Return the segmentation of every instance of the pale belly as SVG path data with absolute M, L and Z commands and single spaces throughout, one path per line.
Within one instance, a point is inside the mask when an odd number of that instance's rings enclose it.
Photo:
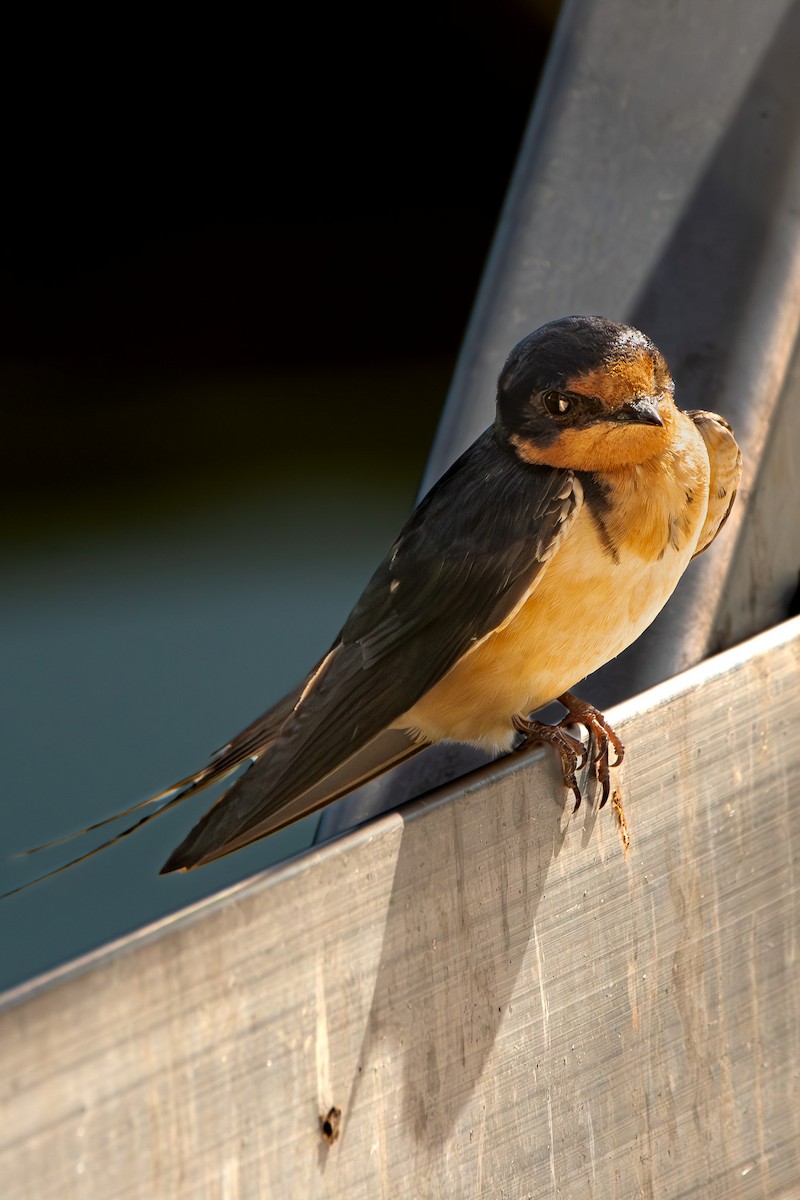
M 668 540 L 661 558 L 652 561 L 630 546 L 620 545 L 618 562 L 604 551 L 588 508 L 583 507 L 565 541 L 542 574 L 529 598 L 506 628 L 488 636 L 454 666 L 452 670 L 395 723 L 434 741 L 449 739 L 477 744 L 495 752 L 510 749 L 515 737 L 511 722 L 514 715 L 530 713 L 553 700 L 629 646 L 653 621 L 673 591 L 692 556 L 705 514 L 704 496 L 678 550 Z

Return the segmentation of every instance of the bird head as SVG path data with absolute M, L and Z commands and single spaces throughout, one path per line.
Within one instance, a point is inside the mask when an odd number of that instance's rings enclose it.
M 596 316 L 569 316 L 544 325 L 520 341 L 511 352 L 498 380 L 496 431 L 525 462 L 584 471 L 604 471 L 642 463 L 667 447 L 675 411 L 673 400 L 674 387 L 666 361 L 652 341 L 637 329 Z

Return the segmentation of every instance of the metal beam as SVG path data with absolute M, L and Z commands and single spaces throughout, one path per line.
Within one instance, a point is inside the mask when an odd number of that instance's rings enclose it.
M 267 1197 L 618 1196 L 778 1197 L 796 1194 L 800 1128 L 796 1073 L 800 1054 L 800 829 L 794 813 L 800 766 L 800 620 L 794 620 L 662 684 L 612 713 L 629 746 L 620 779 L 632 844 L 626 852 L 615 813 L 582 811 L 561 831 L 556 763 L 538 753 L 509 758 L 471 779 L 468 788 L 445 790 L 8 995 L 0 1008 L 0 1172 L 4 1194 L 19 1200 L 129 1200 L 159 1196 Z M 321 1128 L 330 1116 L 334 1142 Z

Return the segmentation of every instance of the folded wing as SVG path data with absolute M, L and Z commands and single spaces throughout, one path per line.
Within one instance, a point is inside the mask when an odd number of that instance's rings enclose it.
M 692 410 L 686 414 L 696 425 L 706 445 L 711 469 L 707 515 L 697 543 L 694 558 L 710 546 L 728 518 L 738 489 L 742 471 L 742 456 L 729 423 L 719 415 L 701 410 Z
M 488 430 L 436 485 L 409 520 L 360 598 L 332 649 L 306 681 L 279 730 L 247 773 L 211 808 L 167 861 L 164 871 L 190 868 L 214 860 L 311 812 L 420 748 L 408 733 L 389 726 L 447 673 L 464 654 L 502 623 L 527 594 L 581 502 L 580 486 L 569 472 L 522 464 L 497 443 Z M 226 752 L 237 754 L 238 738 Z

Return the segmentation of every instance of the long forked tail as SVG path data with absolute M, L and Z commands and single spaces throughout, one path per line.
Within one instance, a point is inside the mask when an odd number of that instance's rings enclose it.
M 38 875 L 22 884 L 0 893 L 0 900 L 8 898 L 61 873 L 83 862 L 118 843 L 186 798 L 190 794 L 205 785 L 190 784 L 156 809 L 129 825 L 112 837 L 105 840 L 95 847 L 42 874 Z M 109 824 L 133 812 L 157 803 L 166 796 L 170 796 L 174 788 L 159 794 L 72 833 L 24 851 L 5 856 L 5 860 L 20 859 L 42 852 L 75 839 Z
M 97 846 L 22 884 L 0 893 L 0 899 L 5 899 L 73 867 L 116 844 L 192 795 L 224 779 L 245 762 L 257 759 L 276 737 L 294 708 L 306 684 L 306 680 L 228 743 L 215 752 L 206 766 L 158 793 L 74 832 L 59 837 L 26 850 L 4 856 L 4 861 L 26 858 L 67 843 L 104 827 L 143 809 L 158 805 L 154 812 L 149 812 Z
M 388 729 L 381 732 L 362 747 L 304 789 L 288 795 L 272 791 L 267 780 L 270 764 L 269 755 L 246 771 L 215 803 L 173 852 L 161 870 L 161 874 L 188 870 L 205 865 L 275 832 L 314 812 L 375 778 L 425 748 L 426 743 L 414 739 L 408 732 L 398 729 Z

